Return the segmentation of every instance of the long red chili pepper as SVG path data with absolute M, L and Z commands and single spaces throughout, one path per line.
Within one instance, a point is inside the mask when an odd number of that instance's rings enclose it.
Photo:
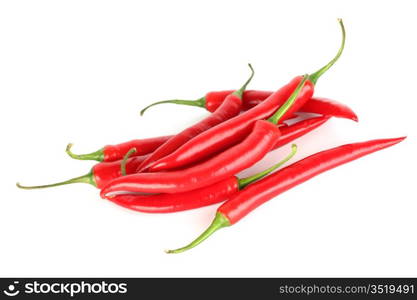
M 19 188 L 26 189 L 36 189 L 52 187 L 70 184 L 75 183 L 85 183 L 90 184 L 100 189 L 101 189 L 114 179 L 122 176 L 121 161 L 115 161 L 113 162 L 102 162 L 98 163 L 92 168 L 90 172 L 82 176 L 76 177 L 65 181 L 52 184 L 43 185 L 37 186 L 23 186 L 18 183 L 16 184 Z M 145 160 L 147 156 L 134 156 L 128 159 L 127 160 L 125 166 L 126 170 L 126 174 L 133 174 L 136 170 L 139 165 Z
M 206 239 L 218 229 L 232 225 L 236 223 L 249 213 L 262 204 L 293 187 L 304 182 L 321 173 L 366 155 L 394 145 L 405 139 L 405 137 L 398 138 L 374 140 L 363 142 L 344 145 L 317 153 L 301 160 L 259 181 L 249 186 L 233 196 L 217 209 L 216 215 L 211 225 L 198 238 L 188 245 L 182 248 L 166 251 L 169 253 L 179 253 L 190 249 L 196 246 Z
M 239 114 L 241 109 L 242 99 L 241 101 L 242 95 L 248 85 L 254 76 L 254 71 L 251 65 L 249 64 L 251 70 L 251 74 L 249 78 L 240 89 L 233 92 L 226 96 L 224 102 L 217 108 L 215 112 L 206 118 L 190 127 L 184 130 L 167 141 L 152 153 L 139 167 L 140 171 L 144 171 L 149 164 L 173 152 L 185 143 L 201 133 Z
M 300 111 L 305 112 L 315 113 L 334 117 L 350 119 L 357 122 L 358 121 L 358 117 L 352 109 L 346 105 L 337 101 L 328 98 L 316 97 L 318 98 L 313 98 L 306 102 Z
M 133 194 L 121 194 L 111 197 L 105 197 L 109 200 L 119 205 L 132 210 L 150 213 L 169 213 L 198 208 L 222 202 L 245 187 L 264 177 L 278 168 L 294 156 L 298 147 L 293 143 L 291 153 L 281 161 L 268 169 L 249 177 L 239 179 L 235 175 L 224 180 L 202 188 L 186 192 L 174 194 L 141 195 Z
M 124 191 L 130 192 L 151 193 L 173 193 L 184 192 L 196 189 L 213 184 L 234 175 L 256 163 L 261 159 L 271 150 L 278 140 L 281 134 L 279 129 L 276 125 L 281 118 L 292 106 L 307 81 L 307 75 L 306 75 L 285 103 L 268 121 L 262 120 L 257 120 L 252 131 L 245 140 L 208 160 L 185 169 L 171 172 L 147 173 L 142 173 L 130 175 L 115 179 L 106 187 L 102 190 L 101 195 L 104 196 L 110 193 Z
M 255 121 L 268 118 L 275 112 L 277 108 L 285 102 L 301 81 L 302 77 L 298 76 L 289 83 L 271 95 L 263 102 L 249 110 L 210 129 L 190 140 L 171 154 L 155 162 L 149 167 L 149 171 L 154 172 L 164 171 L 177 168 L 182 167 L 201 160 L 213 154 L 223 150 L 241 141 L 250 133 Z M 312 97 L 315 85 L 320 76 L 328 70 L 338 59 L 343 51 L 345 40 L 345 32 L 342 20 L 339 20 L 342 31 L 342 43 L 335 57 L 326 65 L 314 73 L 308 76 L 308 80 L 299 94 L 295 102 L 280 119 L 285 120 L 306 103 Z
M 351 108 L 344 104 L 337 101 L 326 98 L 318 97 L 313 97 L 304 104 L 299 110 L 299 112 L 313 113 L 341 118 L 351 119 L 358 122 L 358 118 Z M 210 92 L 204 97 L 205 101 L 197 100 L 169 100 L 155 103 L 150 106 L 162 103 L 172 103 L 168 101 L 189 101 L 181 104 L 196 106 L 204 108 L 211 112 L 215 111 L 223 102 L 225 98 L 224 96 L 227 91 L 219 91 L 217 92 Z M 268 91 L 248 90 L 244 92 L 242 99 L 242 110 L 245 111 L 254 107 L 270 96 L 274 92 Z M 144 108 L 141 113 L 142 113 L 151 106 Z
M 299 112 L 313 113 L 335 117 L 342 118 L 350 119 L 357 122 L 358 118 L 354 111 L 346 105 L 337 101 L 331 99 L 319 97 L 313 97 L 304 104 L 299 110 Z M 246 108 L 249 109 L 255 106 L 263 101 L 263 99 L 254 99 L 253 101 L 245 103 L 247 105 Z
M 75 159 L 82 160 L 95 160 L 101 162 L 111 162 L 121 160 L 128 151 L 133 148 L 136 148 L 135 156 L 140 156 L 148 154 L 154 151 L 159 147 L 169 140 L 173 136 L 162 136 L 158 137 L 143 139 L 138 139 L 132 140 L 127 142 L 114 145 L 108 145 L 94 152 L 86 154 L 75 154 L 71 152 L 72 144 L 68 144 L 66 151 L 69 156 Z

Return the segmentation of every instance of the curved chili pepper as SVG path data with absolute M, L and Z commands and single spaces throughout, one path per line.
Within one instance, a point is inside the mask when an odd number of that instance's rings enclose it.
M 90 172 L 82 176 L 76 177 L 65 181 L 52 184 L 36 186 L 24 186 L 17 183 L 17 187 L 24 189 L 36 189 L 52 187 L 70 184 L 75 183 L 85 183 L 90 184 L 100 189 L 101 189 L 114 179 L 122 176 L 121 163 L 120 161 L 116 161 L 112 162 L 102 162 L 98 163 L 92 168 Z M 134 156 L 126 160 L 125 168 L 126 174 L 133 174 L 136 170 L 139 165 L 147 158 L 146 154 L 145 156 Z
M 233 92 L 227 96 L 221 106 L 212 114 L 206 118 L 181 132 L 170 139 L 153 152 L 138 168 L 140 171 L 144 171 L 148 165 L 159 159 L 164 157 L 173 152 L 185 143 L 201 133 L 239 114 L 241 109 L 242 100 L 241 99 L 244 91 L 254 76 L 254 71 L 251 65 L 249 64 L 251 70 L 251 74 L 249 78 L 240 89 Z
M 140 156 L 148 154 L 154 151 L 159 147 L 169 140 L 173 136 L 159 136 L 161 137 L 156 137 L 144 139 L 138 139 L 132 140 L 127 142 L 114 145 L 107 145 L 100 149 L 94 152 L 86 154 L 75 154 L 70 151 L 73 145 L 72 143 L 67 145 L 66 151 L 69 156 L 75 159 L 82 160 L 95 160 L 101 162 L 111 162 L 121 160 L 128 151 L 133 148 L 138 149 L 134 156 Z
M 357 122 L 358 118 L 354 111 L 346 105 L 337 101 L 326 98 L 318 97 L 313 97 L 304 104 L 299 110 L 299 112 L 313 113 L 341 118 L 350 119 Z M 204 108 L 211 112 L 215 111 L 223 102 L 225 98 L 223 95 L 228 91 L 218 91 L 216 92 L 210 92 L 204 97 L 205 101 L 201 102 L 201 100 L 175 100 L 176 101 L 190 101 L 182 104 L 190 105 L 195 101 L 202 104 L 194 104 L 192 105 Z M 274 92 L 268 91 L 248 90 L 244 92 L 242 100 L 242 110 L 245 111 L 254 107 L 270 96 Z
M 279 129 L 276 125 L 281 118 L 292 106 L 305 85 L 307 81 L 307 75 L 305 75 L 294 91 L 284 104 L 268 121 L 262 120 L 256 121 L 252 132 L 247 136 L 245 140 L 204 162 L 179 171 L 152 173 L 143 173 L 135 174 L 116 179 L 101 191 L 102 197 L 110 193 L 123 191 L 145 193 L 173 193 L 184 192 L 204 187 L 225 179 L 251 166 L 261 159 L 271 150 L 278 140 L 281 134 Z
M 249 110 L 210 129 L 192 139 L 169 155 L 155 162 L 149 167 L 149 171 L 154 172 L 166 171 L 180 167 L 184 167 L 192 163 L 197 162 L 213 154 L 223 150 L 241 141 L 250 133 L 255 121 L 268 118 L 275 112 L 277 108 L 284 103 L 302 80 L 302 76 L 297 76 L 289 83 L 271 95 L 263 102 Z M 335 57 L 326 65 L 314 73 L 308 76 L 308 80 L 299 94 L 295 102 L 280 119 L 285 120 L 300 108 L 312 97 L 315 85 L 320 76 L 328 70 L 339 58 L 343 51 L 345 40 L 345 32 L 342 20 L 338 19 L 342 32 L 342 43 Z
M 313 97 L 304 104 L 299 110 L 299 112 L 313 113 L 318 114 L 340 118 L 350 119 L 357 122 L 358 118 L 354 111 L 346 105 L 337 101 L 331 99 L 319 97 Z M 258 99 L 254 99 L 249 102 L 245 103 L 245 109 L 249 109 L 255 106 L 264 100 L 260 98 Z
M 306 102 L 300 110 L 300 112 L 304 112 L 315 113 L 334 117 L 350 119 L 354 121 L 358 122 L 358 117 L 352 109 L 346 105 L 337 101 L 328 98 L 319 97 L 313 98 Z
M 142 115 L 150 108 L 156 105 L 169 103 L 183 105 L 192 106 L 204 108 L 210 112 L 214 112 L 223 102 L 227 96 L 233 92 L 233 90 L 225 90 L 221 91 L 213 91 L 208 93 L 203 97 L 196 100 L 186 100 L 176 99 L 159 101 L 151 104 L 142 109 L 139 113 Z M 262 102 L 258 100 L 264 100 L 274 92 L 266 91 L 246 90 L 248 91 L 244 91 L 242 98 L 242 110 L 246 110 L 256 105 L 260 102 Z
M 363 142 L 345 145 L 330 149 L 314 154 L 295 163 L 249 186 L 232 197 L 217 209 L 216 215 L 211 225 L 198 238 L 188 245 L 182 248 L 166 251 L 169 253 L 179 253 L 191 249 L 206 239 L 218 229 L 232 225 L 236 223 L 241 219 L 260 205 L 293 187 L 306 181 L 321 173 L 366 155 L 394 145 L 405 139 L 404 136 L 399 138 L 374 140 Z
M 105 197 L 109 200 L 120 206 L 136 211 L 150 213 L 170 213 L 198 208 L 222 202 L 245 187 L 266 176 L 284 164 L 295 155 L 297 148 L 294 143 L 291 153 L 281 161 L 268 169 L 249 177 L 240 179 L 235 176 L 230 177 L 226 179 L 202 188 L 186 192 L 174 194 L 141 195 L 133 194 L 121 194 L 111 197 Z

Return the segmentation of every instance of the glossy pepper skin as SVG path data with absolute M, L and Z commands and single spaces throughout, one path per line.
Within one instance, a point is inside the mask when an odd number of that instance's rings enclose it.
M 320 97 L 315 97 L 306 102 L 300 110 L 302 112 L 316 113 L 318 114 L 330 116 L 340 118 L 344 118 L 352 120 L 358 122 L 358 117 L 354 111 L 351 108 L 344 104 L 332 99 Z
M 90 172 L 84 175 L 60 182 L 51 184 L 36 186 L 23 186 L 17 183 L 17 187 L 24 189 L 37 189 L 46 188 L 70 184 L 75 183 L 86 183 L 94 186 L 101 189 L 113 180 L 121 176 L 122 176 L 121 161 L 116 161 L 112 162 L 102 162 L 98 163 L 92 168 Z M 145 160 L 147 156 L 135 156 L 130 158 L 126 160 L 125 167 L 127 174 L 131 174 L 135 172 L 138 166 Z
M 140 156 L 148 154 L 154 151 L 163 144 L 169 140 L 173 136 L 159 136 L 161 137 L 156 137 L 144 139 L 137 139 L 122 143 L 114 145 L 108 145 L 94 152 L 86 154 L 75 154 L 71 152 L 72 144 L 68 144 L 66 151 L 68 155 L 75 159 L 84 160 L 95 160 L 101 162 L 111 162 L 121 160 L 124 156 L 130 149 L 135 148 L 136 150 L 133 156 Z
M 255 125 L 253 130 L 244 141 L 201 163 L 182 170 L 168 172 L 152 173 L 140 173 L 117 178 L 104 188 L 101 193 L 102 197 L 110 193 L 122 191 L 128 192 L 151 193 L 175 193 L 184 192 L 207 186 L 225 179 L 232 176 L 256 163 L 266 155 L 274 146 L 280 135 L 280 131 L 276 125 L 267 121 L 259 120 Z
M 239 90 L 233 92 L 226 96 L 224 101 L 212 114 L 201 121 L 188 128 L 171 138 L 157 149 L 142 163 L 138 169 L 139 172 L 145 171 L 149 164 L 170 154 L 194 137 L 211 128 L 239 114 L 241 109 L 242 102 L 241 98 L 244 91 L 254 76 L 254 72 L 252 67 L 249 63 L 249 66 L 252 72 L 249 78 Z
M 133 140 L 128 142 L 115 145 L 109 145 L 105 146 L 103 151 L 104 155 L 104 161 L 107 162 L 121 160 L 124 156 L 130 149 L 135 148 L 136 150 L 133 156 L 140 156 L 152 153 L 157 149 L 163 144 L 167 142 L 172 136 L 162 136 L 160 137 L 151 138 L 143 139 L 139 139 Z
M 112 162 L 107 162 L 97 163 L 92 169 L 92 173 L 94 177 L 94 181 L 97 188 L 101 189 L 105 187 L 109 183 L 113 180 L 117 178 L 122 176 L 121 169 L 121 161 L 114 161 Z M 142 156 L 133 156 L 127 159 L 125 166 L 126 166 L 126 174 L 134 174 L 139 165 L 148 157 L 146 154 Z
M 290 96 L 295 89 L 302 80 L 302 76 L 296 76 L 291 82 L 284 86 L 261 103 L 251 109 L 208 130 L 189 141 L 175 151 L 171 154 L 153 163 L 148 169 L 152 172 L 156 172 L 169 170 L 188 165 L 195 162 L 200 161 L 214 153 L 219 152 L 243 140 L 251 131 L 255 121 L 269 118 Z M 312 95 L 314 90 L 314 85 L 308 79 L 303 88 L 300 92 L 294 105 L 289 109 L 281 120 L 285 120 L 286 117 L 291 115 L 299 109 Z
M 239 186 L 238 177 L 233 176 L 226 179 L 208 186 L 193 190 L 174 194 L 139 195 L 131 194 L 122 194 L 111 197 L 106 197 L 107 199 L 120 206 L 136 211 L 150 213 L 169 213 L 199 208 L 221 202 L 227 199 L 239 190 Z
M 308 101 L 300 108 L 299 112 L 313 113 L 341 118 L 350 119 L 354 121 L 358 121 L 358 118 L 354 111 L 346 105 L 337 101 L 331 99 L 320 97 L 313 97 Z M 264 100 L 261 98 L 254 98 L 249 100 L 245 104 L 245 108 L 248 109 L 257 105 Z
M 313 113 L 341 118 L 351 119 L 358 122 L 358 118 L 354 111 L 346 105 L 337 101 L 328 98 L 318 97 L 313 97 L 305 103 L 299 110 L 299 112 Z M 270 91 L 253 90 L 249 90 L 244 92 L 242 100 L 242 110 L 247 110 L 256 106 L 270 96 L 274 92 Z M 224 100 L 224 94 L 229 91 L 214 91 L 216 92 L 211 92 L 206 95 L 205 108 L 212 113 Z
M 277 172 L 260 180 L 237 193 L 217 209 L 216 216 L 212 223 L 206 231 L 190 244 L 182 248 L 166 251 L 169 253 L 179 253 L 191 249 L 203 241 L 214 232 L 221 228 L 235 224 L 244 217 L 259 206 L 289 189 L 306 181 L 326 171 L 359 158 L 372 153 L 394 145 L 405 139 L 404 137 L 389 139 L 382 139 L 344 145 L 317 153 L 292 164 Z

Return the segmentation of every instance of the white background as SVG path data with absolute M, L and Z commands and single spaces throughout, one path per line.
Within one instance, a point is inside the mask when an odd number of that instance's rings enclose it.
M 416 36 L 417 23 L 413 1 L 258 1 L 247 1 L 53 1 L 2 1 L 0 5 L 0 71 L 1 127 L 0 276 L 417 276 L 416 161 Z M 315 71 L 334 55 L 340 43 L 340 30 L 336 20 L 343 17 L 347 32 L 346 49 L 341 59 L 317 84 L 316 95 L 330 97 L 346 103 L 358 113 L 360 123 L 333 118 L 319 130 L 297 141 L 300 150 L 294 161 L 327 148 L 350 142 L 409 135 L 407 139 L 400 144 L 328 172 L 285 193 L 261 207 L 235 226 L 220 231 L 191 252 L 168 256 L 162 250 L 183 246 L 199 234 L 210 222 L 216 207 L 166 215 L 149 215 L 132 212 L 100 199 L 96 188 L 81 184 L 45 190 L 27 191 L 17 189 L 14 183 L 31 184 L 48 183 L 87 173 L 94 163 L 70 160 L 64 151 L 67 142 L 75 142 L 74 152 L 90 152 L 106 144 L 122 142 L 135 138 L 172 134 L 208 115 L 203 109 L 167 105 L 152 109 L 143 117 L 139 117 L 139 109 L 156 100 L 172 98 L 197 99 L 210 90 L 235 89 L 248 77 L 247 62 L 254 64 L 256 75 L 249 88 L 274 90 L 289 81 L 293 76 Z M 287 146 L 272 153 L 245 174 L 252 173 L 276 162 L 291 148 Z

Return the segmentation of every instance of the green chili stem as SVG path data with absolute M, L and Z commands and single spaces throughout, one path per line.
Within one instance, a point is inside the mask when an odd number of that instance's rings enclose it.
M 166 250 L 166 253 L 172 254 L 173 253 L 180 253 L 191 249 L 198 245 L 206 239 L 215 232 L 220 229 L 231 225 L 229 220 L 228 220 L 226 216 L 221 213 L 216 213 L 216 215 L 210 226 L 198 237 L 192 242 L 188 245 L 184 247 L 173 250 Z
M 268 120 L 274 124 L 278 124 L 278 123 L 283 116 L 291 107 L 293 105 L 297 98 L 300 92 L 304 86 L 308 78 L 308 74 L 304 75 L 302 81 L 298 84 L 296 88 L 290 96 L 286 101 Z
M 126 174 L 126 163 L 128 159 L 132 154 L 137 152 L 136 148 L 131 148 L 124 156 L 122 161 L 121 164 L 121 172 L 122 176 L 125 176 Z
M 249 63 L 248 65 L 251 71 L 251 75 L 250 76 L 241 88 L 235 91 L 233 94 L 238 96 L 241 100 L 243 95 L 243 94 L 246 89 L 246 88 L 251 81 L 254 75 L 254 70 L 251 64 Z
M 72 143 L 69 143 L 66 148 L 66 153 L 71 157 L 74 159 L 83 160 L 95 160 L 101 162 L 104 160 L 104 150 L 103 148 L 91 153 L 85 154 L 75 154 L 71 152 L 71 149 L 73 145 Z
M 43 185 L 35 186 L 24 186 L 18 183 L 15 184 L 18 188 L 30 190 L 28 189 L 39 189 L 52 187 L 70 184 L 77 183 L 85 183 L 90 184 L 94 186 L 96 186 L 96 184 L 93 176 L 93 172 L 92 171 L 87 174 L 64 181 L 52 184 Z
M 280 167 L 288 161 L 296 154 L 297 150 L 297 146 L 298 145 L 294 144 L 292 146 L 291 153 L 288 155 L 282 160 L 276 164 L 265 170 L 249 177 L 239 179 L 238 181 L 239 185 L 239 190 L 243 189 L 248 185 L 254 182 L 255 181 L 260 179 L 266 176 Z
M 340 25 L 342 33 L 342 42 L 340 47 L 336 55 L 330 62 L 320 69 L 309 76 L 310 81 L 314 84 L 316 84 L 317 80 L 329 69 L 330 69 L 339 58 L 341 55 L 344 49 L 345 44 L 346 34 L 344 26 L 342 19 L 338 19 L 338 21 Z
M 141 117 L 148 109 L 156 105 L 168 103 L 175 104 L 193 106 L 204 108 L 206 107 L 206 99 L 207 98 L 203 97 L 196 100 L 189 100 L 175 99 L 159 101 L 151 104 L 147 106 L 143 109 L 140 112 Z M 251 74 L 249 78 L 245 83 L 240 89 L 235 91 L 234 94 L 242 98 L 243 93 L 248 85 L 252 79 L 254 75 L 254 71 L 251 65 L 252 64 L 248 64 L 251 71 Z
M 149 105 L 140 111 L 140 115 L 142 116 L 145 112 L 147 110 L 151 107 L 160 104 L 167 103 L 184 105 L 193 106 L 204 108 L 205 108 L 206 102 L 205 96 L 201 98 L 196 100 L 186 100 L 176 99 L 159 101 Z

